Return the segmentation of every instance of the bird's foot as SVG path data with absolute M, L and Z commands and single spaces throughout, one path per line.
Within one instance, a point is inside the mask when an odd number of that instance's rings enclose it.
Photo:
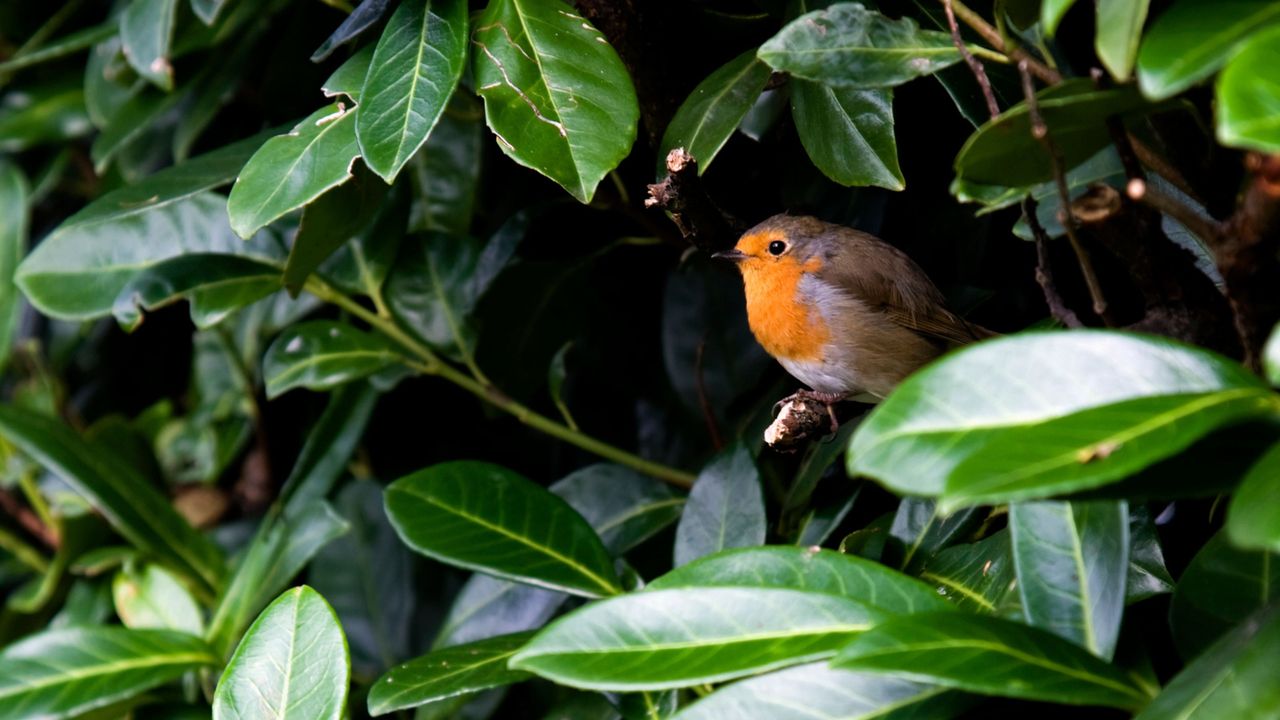
M 849 396 L 844 393 L 832 393 L 801 389 L 776 403 L 774 407 L 775 414 L 781 406 L 789 402 L 799 401 L 814 401 L 825 406 L 830 422 L 830 433 L 835 434 L 838 430 L 840 425 L 835 412 L 835 405 Z

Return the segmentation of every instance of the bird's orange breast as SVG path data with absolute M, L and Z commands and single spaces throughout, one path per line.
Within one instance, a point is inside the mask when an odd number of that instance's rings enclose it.
M 817 308 L 800 298 L 799 287 L 801 279 L 806 272 L 817 271 L 819 262 L 816 258 L 803 265 L 788 259 L 777 261 L 752 257 L 741 265 L 744 284 L 749 323 L 754 335 L 767 352 L 774 356 L 794 361 L 821 361 L 832 333 Z

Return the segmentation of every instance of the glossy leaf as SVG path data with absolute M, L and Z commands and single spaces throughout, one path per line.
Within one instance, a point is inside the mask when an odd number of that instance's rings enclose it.
M 264 138 L 260 136 L 227 146 L 157 173 L 140 182 L 106 194 L 68 219 L 33 249 L 16 274 L 17 283 L 35 307 L 47 315 L 65 319 L 90 319 L 108 314 L 121 291 L 138 272 L 165 259 L 191 252 L 221 252 L 262 257 L 262 249 L 255 245 L 248 246 L 229 232 L 224 199 L 203 191 L 230 182 Z
M 1124 672 L 1073 644 L 1043 630 L 989 616 L 953 612 L 891 619 L 854 638 L 831 663 L 837 668 L 879 673 L 984 694 L 1077 705 L 1096 705 L 1132 709 L 1142 706 L 1149 698 L 1135 686 Z
M 0 435 L 45 468 L 57 474 L 90 502 L 118 532 L 136 546 L 200 581 L 206 589 L 217 586 L 223 570 L 219 551 L 210 541 L 191 527 L 144 477 L 126 462 L 89 443 L 59 421 L 10 404 L 0 407 Z
M 348 463 L 362 437 L 379 395 L 366 383 L 353 383 L 340 388 L 329 394 L 329 403 L 312 428 L 279 494 L 287 517 L 294 517 L 306 506 L 327 496 L 334 484 L 346 471 Z
M 14 273 L 26 250 L 28 227 L 28 208 L 29 190 L 26 179 L 18 167 L 4 158 L 0 158 L 0 216 L 7 219 L 0 225 L 0 369 L 6 365 L 17 333 L 22 301 L 14 281 Z
M 939 595 L 952 601 L 961 609 L 990 614 L 1009 619 L 1023 619 L 1009 532 L 1001 530 L 975 543 L 956 545 L 941 551 L 926 562 L 920 574 L 921 580 L 935 586 Z
M 411 160 L 409 167 L 416 191 L 410 225 L 413 230 L 440 230 L 457 235 L 466 234 L 470 228 L 479 179 L 482 152 L 483 110 L 478 100 L 468 93 L 455 92 L 424 146 Z
M 590 526 L 560 498 L 511 471 L 486 463 L 461 461 L 438 464 L 398 480 L 386 489 L 386 511 L 402 540 L 413 549 L 439 561 L 522 582 L 590 597 L 620 592 L 609 555 Z
M 1126 503 L 1109 501 L 1079 502 L 1042 501 L 1010 504 L 1009 515 L 1012 546 L 1023 610 L 1029 624 L 1048 630 L 1109 661 L 1114 652 L 1124 608 L 1129 559 L 1129 521 Z
M 777 589 L 717 588 L 698 587 L 632 593 L 585 606 L 548 625 L 511 660 L 510 667 L 529 671 L 561 684 L 597 690 L 665 689 L 720 681 L 826 657 L 848 641 L 851 634 L 867 630 L 883 619 L 882 613 L 853 600 L 826 594 Z
M 1216 427 L 1274 411 L 1276 399 L 1251 375 L 1226 358 L 1166 340 L 1102 331 L 1075 331 L 1062 333 L 1029 333 L 982 342 L 953 353 L 909 378 L 857 428 L 850 445 L 849 472 L 873 477 L 899 493 L 940 497 L 943 509 L 1048 496 L 1102 486 L 1176 453 Z
M 718 69 L 701 82 L 681 105 L 664 132 L 657 157 L 659 165 L 659 177 L 665 173 L 665 158 L 670 150 L 683 146 L 696 160 L 699 174 L 704 173 L 763 91 L 770 75 L 770 68 L 758 59 L 752 50 L 741 55 Z
M 356 39 L 380 20 L 389 5 L 390 0 L 362 0 L 334 31 L 311 56 L 311 62 L 323 62 L 338 47 Z
M 813 162 L 828 177 L 845 186 L 877 186 L 900 191 L 905 184 L 898 162 L 893 126 L 892 89 L 852 89 L 829 86 L 805 80 L 794 80 L 791 86 L 793 115 L 801 141 Z
M 853 88 L 888 88 L 933 73 L 959 61 L 961 56 L 947 33 L 922 29 L 910 17 L 893 20 L 858 3 L 838 3 L 828 8 L 808 13 L 795 19 L 759 48 L 759 57 L 774 69 L 796 77 L 829 85 Z
M 120 15 L 119 31 L 124 54 L 130 64 L 139 75 L 165 91 L 173 90 L 173 69 L 169 58 L 176 8 L 178 0 L 132 0 Z
M 204 642 L 184 633 L 165 630 L 132 630 L 116 627 L 73 627 L 42 632 L 8 646 L 0 654 L 0 717 L 4 720 L 28 720 L 32 718 L 69 718 L 128 698 L 175 679 L 190 671 L 215 663 L 216 659 Z
M 1100 61 L 1117 81 L 1128 80 L 1135 64 L 1144 23 L 1147 16 L 1149 0 L 1100 0 L 1097 4 L 1097 16 L 1095 46 Z
M 336 616 L 326 601 L 311 588 L 303 586 L 285 592 L 263 611 L 246 634 L 219 680 L 214 698 L 213 714 L 214 720 L 339 720 L 344 717 L 350 672 L 346 643 Z
M 983 125 L 965 142 L 955 160 L 956 177 L 967 182 L 1006 186 L 1032 185 L 1052 179 L 1052 166 L 1045 147 L 1032 135 L 1029 107 L 1024 100 Z M 1121 116 L 1144 108 L 1146 101 L 1130 88 L 1097 90 L 1091 81 L 1080 79 L 1040 91 L 1037 98 L 1038 109 L 1055 147 L 1061 156 L 1064 169 L 1070 170 L 1110 144 L 1110 136 L 1105 122 L 1106 116 Z
M 759 475 L 753 460 L 745 445 L 738 443 L 728 448 L 711 461 L 700 474 L 691 491 L 677 527 L 674 555 L 677 566 L 728 548 L 756 546 L 765 543 L 766 521 Z
M 213 25 L 224 7 L 230 0 L 191 0 L 191 5 L 194 12 L 205 25 Z
M 112 312 L 123 328 L 133 331 L 143 322 L 143 309 L 152 311 L 184 299 L 190 300 L 192 319 L 197 328 L 205 329 L 220 322 L 233 311 L 258 300 L 281 288 L 281 271 L 280 266 L 241 256 L 209 253 L 189 253 L 161 261 L 136 274 L 121 291 L 113 305 Z
M 0 100 L 0 152 L 17 152 L 47 143 L 59 143 L 88 134 L 93 128 L 86 111 L 83 91 L 77 87 L 70 88 L 49 86 L 28 92 L 9 90 Z
M 1273 330 L 1264 348 L 1263 355 L 1263 364 L 1266 377 L 1272 386 L 1280 386 L 1280 334 L 1277 330 L 1279 327 Z
M 1145 96 L 1157 100 L 1172 97 L 1213 74 L 1227 62 L 1238 49 L 1240 43 L 1259 29 L 1280 20 L 1280 5 L 1266 0 L 1180 0 L 1158 16 L 1145 36 L 1137 58 L 1138 84 Z
M 542 627 L 569 596 L 562 593 L 500 579 L 475 572 L 457 594 L 433 644 L 437 648 L 458 645 L 497 636 Z
M 981 510 L 974 508 L 967 508 L 951 513 L 942 513 L 935 501 L 905 496 L 899 503 L 889 529 L 890 537 L 902 546 L 901 561 L 895 564 L 909 572 L 915 570 L 932 556 L 976 531 L 982 521 Z
M 150 564 L 138 569 L 126 569 L 116 574 L 112 585 L 115 609 L 117 614 L 127 627 L 138 629 L 169 629 L 187 633 L 198 637 L 204 634 L 204 625 L 200 607 L 179 580 L 160 566 Z
M 1170 608 L 1170 620 L 1175 644 L 1183 658 L 1189 660 L 1197 656 L 1251 613 L 1280 598 L 1280 583 L 1274 579 L 1277 557 L 1269 552 L 1239 550 L 1231 545 L 1226 532 L 1219 532 L 1197 553 L 1179 579 Z
M 533 169 L 561 185 L 582 203 L 590 202 L 601 179 L 629 153 L 637 133 L 638 104 L 629 73 L 602 34 L 565 4 L 540 0 L 492 0 L 476 21 L 472 37 L 473 71 L 478 92 L 485 101 L 486 119 L 503 152 L 520 164 Z
M 606 549 L 616 555 L 621 555 L 661 531 L 679 518 L 685 499 L 676 495 L 666 484 L 622 466 L 602 463 L 588 466 L 572 473 L 549 487 L 552 492 L 560 496 L 582 515 L 599 536 Z
M 318 271 L 327 280 L 350 292 L 381 299 L 384 284 L 395 263 L 397 254 L 405 235 L 409 209 L 408 192 L 392 188 L 373 220 L 336 250 Z
M 324 320 L 315 320 L 295 325 L 282 332 L 268 349 L 263 360 L 263 372 L 268 398 L 274 398 L 294 388 L 303 387 L 314 390 L 326 390 L 376 373 L 402 361 L 402 357 L 391 344 L 380 335 L 358 330 L 347 324 Z
M 1240 483 L 1228 509 L 1227 531 L 1232 543 L 1241 548 L 1258 549 L 1280 554 L 1280 505 L 1274 501 L 1280 494 L 1280 444 L 1272 446 L 1254 465 Z
M 1060 21 L 1076 0 L 1044 0 L 1041 4 L 1041 12 L 1040 19 L 1044 33 L 1049 36 L 1053 36 Z
M 892 720 L 910 717 L 925 717 L 942 720 L 960 713 L 968 705 L 944 688 L 871 674 L 834 669 L 826 663 L 811 663 L 745 679 L 724 687 L 694 703 L 673 716 L 673 720 L 719 720 L 723 718 L 769 718 L 773 720 L 812 720 L 816 718 L 838 718 L 842 720 Z
M 1221 718 L 1263 720 L 1280 714 L 1280 686 L 1275 681 L 1275 668 L 1280 665 L 1280 608 L 1273 605 L 1246 618 L 1231 632 L 1219 640 L 1172 679 L 1161 693 L 1137 716 L 1136 720 L 1214 720 Z
M 779 588 L 831 594 L 853 599 L 886 612 L 903 614 L 945 611 L 952 607 L 936 591 L 920 581 L 875 562 L 829 550 L 817 550 L 787 546 L 769 546 L 724 551 L 699 559 L 675 569 L 652 581 L 647 587 L 652 590 L 685 587 L 729 586 Z
M 365 77 L 366 77 L 373 59 L 373 55 L 376 45 L 371 44 L 364 47 L 354 53 L 328 77 L 321 87 L 322 93 L 327 97 L 347 96 L 352 102 L 358 104 Z M 368 4 L 368 0 L 362 4 Z
M 360 93 L 360 111 L 356 119 L 356 133 L 366 164 L 389 184 L 393 181 L 403 167 L 424 143 L 440 116 L 461 75 L 466 54 L 467 6 L 465 0 L 404 0 L 391 16 L 378 43 Z
M 352 530 L 322 548 L 310 566 L 308 581 L 333 607 L 343 626 L 351 653 L 353 666 L 358 674 L 373 675 L 407 657 L 413 635 L 410 626 L 416 598 L 414 589 L 412 556 L 395 534 L 383 510 L 381 485 L 371 481 L 355 481 L 343 488 L 335 503 Z
M 1136 505 L 1130 507 L 1130 554 L 1125 603 L 1131 604 L 1159 594 L 1172 592 L 1175 584 L 1166 567 L 1163 552 L 1154 522 L 1144 506 Z
M 102 131 L 94 140 L 89 152 L 96 172 L 103 175 L 113 162 L 128 155 L 129 151 L 148 150 L 144 140 L 148 133 L 155 134 L 165 120 L 186 97 L 191 88 L 185 87 L 170 93 L 148 87 L 126 99 L 108 120 Z M 117 169 L 127 177 L 131 175 L 125 162 L 116 162 Z
M 261 227 L 310 202 L 331 188 L 346 182 L 351 176 L 353 162 L 360 154 L 355 135 L 355 112 L 342 110 L 338 105 L 330 105 L 317 111 L 299 123 L 287 134 L 274 137 L 264 143 L 242 169 L 226 202 L 231 226 L 240 237 L 248 238 Z
M 315 501 L 301 507 L 292 515 L 268 517 L 245 551 L 215 606 L 209 625 L 207 636 L 221 657 L 225 657 L 254 617 L 293 580 L 324 546 L 347 531 L 349 526 L 326 502 Z
M 305 207 L 284 270 L 284 284 L 294 296 L 298 294 L 307 278 L 345 243 L 370 226 L 384 206 L 388 186 L 368 172 L 356 172 L 352 180 L 328 191 Z
M 1219 77 L 1216 89 L 1216 136 L 1223 145 L 1271 153 L 1280 152 L 1280 85 L 1277 80 L 1276 68 L 1280 60 L 1280 23 L 1268 30 L 1255 34 L 1244 44 Z
M 531 677 L 530 673 L 508 669 L 507 662 L 532 636 L 532 631 L 500 636 L 468 644 L 437 650 L 391 669 L 374 683 L 369 692 L 368 707 L 370 715 L 377 716 L 460 695 L 518 682 Z

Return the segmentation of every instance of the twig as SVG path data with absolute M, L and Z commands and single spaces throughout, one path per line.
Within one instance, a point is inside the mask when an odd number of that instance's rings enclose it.
M 1211 247 L 1218 243 L 1225 229 L 1224 224 L 1202 214 L 1190 207 L 1174 196 L 1166 193 L 1157 186 L 1141 181 L 1130 180 L 1125 192 L 1131 200 L 1140 202 L 1173 219 L 1185 227 Z
M 1093 310 L 1109 328 L 1115 326 L 1108 311 L 1107 304 L 1090 258 L 1080 241 L 1076 229 L 1076 221 L 1071 209 L 1071 198 L 1058 150 L 1050 137 L 1048 128 L 1040 114 L 1027 62 L 1019 60 L 1018 67 L 1022 80 L 1023 91 L 1027 102 L 1032 135 L 1044 145 L 1049 157 L 1061 207 L 1061 221 L 1080 266 L 1093 303 Z
M 381 317 L 322 280 L 313 275 L 306 282 L 305 289 L 323 301 L 333 304 L 359 318 L 373 328 L 408 351 L 417 360 L 409 360 L 405 363 L 423 375 L 433 375 L 446 380 L 515 417 L 519 421 L 544 433 L 606 459 L 634 469 L 680 488 L 690 488 L 696 478 L 693 474 L 643 458 L 580 432 L 536 412 L 508 396 L 492 385 L 482 383 L 441 360 L 431 349 L 408 334 L 392 319 Z
M 1026 63 L 1029 71 L 1042 81 L 1049 84 L 1059 84 L 1063 78 L 1060 73 L 1037 60 L 1021 48 L 1006 43 L 1000 32 L 977 13 L 970 9 L 959 0 L 950 0 L 956 16 L 980 35 L 994 48 L 1019 63 Z
M 732 223 L 710 198 L 702 186 L 697 173 L 697 160 L 683 148 L 675 148 L 666 157 L 668 176 L 659 183 L 648 185 L 649 196 L 645 201 L 645 207 L 651 209 L 656 208 L 668 211 L 684 237 L 696 247 L 707 252 L 714 252 L 731 246 L 736 235 Z
M 1047 233 L 1036 216 L 1036 202 L 1028 195 L 1023 199 L 1022 208 L 1023 214 L 1032 232 L 1035 242 L 1037 253 L 1036 281 L 1040 285 L 1051 315 L 1070 328 L 1084 327 L 1076 313 L 1067 306 L 1058 291 L 1053 279 Z
M 1226 284 L 1227 294 L 1234 314 L 1237 331 L 1245 351 L 1245 364 L 1257 370 L 1260 366 L 1261 349 L 1268 335 L 1280 319 L 1280 303 L 1275 288 L 1280 285 L 1280 260 L 1276 257 L 1280 246 L 1280 154 L 1265 155 L 1250 152 L 1245 159 L 1250 176 L 1234 213 L 1213 247 L 1215 258 Z
M 953 8 L 953 0 L 942 0 L 953 42 L 974 75 L 983 93 L 991 118 L 998 117 L 1000 110 L 989 80 L 981 63 L 967 47 L 960 33 Z
M 56 530 L 44 524 L 34 512 L 22 504 L 8 490 L 0 489 L 0 507 L 28 532 L 47 546 L 55 550 L 61 545 Z

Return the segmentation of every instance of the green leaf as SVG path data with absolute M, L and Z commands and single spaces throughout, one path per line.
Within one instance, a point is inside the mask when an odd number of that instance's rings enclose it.
M 1040 20 L 1045 35 L 1051 37 L 1055 34 L 1058 24 L 1069 9 L 1074 5 L 1076 0 L 1042 0 Z
M 26 250 L 28 230 L 28 209 L 29 189 L 24 175 L 18 167 L 0 156 L 0 216 L 7 219 L 0 225 L 0 370 L 6 366 L 18 330 L 22 301 L 14 281 L 14 274 Z
M 303 387 L 314 390 L 327 390 L 370 375 L 402 362 L 403 358 L 383 335 L 358 330 L 348 324 L 327 320 L 315 320 L 291 326 L 281 333 L 268 349 L 263 359 L 263 373 L 268 398 L 274 398 L 294 388 Z
M 883 619 L 883 613 L 853 600 L 826 594 L 777 589 L 717 588 L 698 587 L 633 593 L 586 605 L 547 626 L 510 661 L 511 668 L 529 671 L 560 684 L 589 689 L 619 691 L 675 688 L 725 680 L 827 657 L 849 640 L 851 634 L 865 631 Z
M 8 646 L 0 655 L 0 720 L 28 720 L 32 718 L 70 718 L 130 697 L 180 677 L 185 673 L 216 662 L 216 658 L 199 638 L 169 630 L 132 630 L 116 627 L 80 627 L 45 631 Z
M 314 63 L 320 63 L 327 59 L 337 47 L 355 40 L 376 24 L 384 16 L 390 0 L 362 0 L 333 32 L 309 58 Z M 372 44 L 365 47 L 373 48 Z
M 194 12 L 205 25 L 213 25 L 224 7 L 225 7 L 229 0 L 191 0 L 191 6 Z
M 388 183 L 392 182 L 406 163 L 424 143 L 440 116 L 462 73 L 467 45 L 467 3 L 463 0 L 405 0 L 397 8 L 383 30 L 360 92 L 360 111 L 356 119 L 356 133 L 366 164 Z
M 477 91 L 485 101 L 486 120 L 502 151 L 518 163 L 533 169 L 556 182 L 582 203 L 590 202 L 601 179 L 629 153 L 636 136 L 639 109 L 631 78 L 614 49 L 592 25 L 562 2 L 543 0 L 492 0 L 477 20 L 472 36 L 473 70 Z
M 285 592 L 263 611 L 246 634 L 218 682 L 213 705 L 213 720 L 327 720 L 339 720 L 345 716 L 350 672 L 346 642 L 334 611 L 317 592 L 305 585 Z
M 260 247 L 245 244 L 229 232 L 224 199 L 205 191 L 231 181 L 244 163 L 265 138 L 258 136 L 222 148 L 154 174 L 136 184 L 107 193 L 62 223 L 31 252 L 15 273 L 18 285 L 41 313 L 63 319 L 91 319 L 108 314 L 121 291 L 138 272 L 163 260 L 192 252 L 218 252 L 263 257 Z
M 383 285 L 394 264 L 405 234 L 410 206 L 408 188 L 393 188 L 374 218 L 344 244 L 321 266 L 319 273 L 327 280 L 350 292 L 364 295 L 381 301 Z
M 457 235 L 466 234 L 470 229 L 480 172 L 482 150 L 481 139 L 484 113 L 479 101 L 471 94 L 455 92 L 424 146 L 410 161 L 411 177 L 416 189 L 410 223 L 411 230 L 439 230 Z
M 115 609 L 124 624 L 133 629 L 166 629 L 184 632 L 198 637 L 204 634 L 204 625 L 200 608 L 194 599 L 177 578 L 161 567 L 153 564 L 148 564 L 139 569 L 126 569 L 117 573 L 112 584 Z
M 500 579 L 475 572 L 457 593 L 432 647 L 445 647 L 542 627 L 569 596 L 562 593 Z
M 355 103 L 359 103 L 361 90 L 373 59 L 376 45 L 370 44 L 353 53 L 342 65 L 337 68 L 321 86 L 322 93 L 327 97 L 336 97 L 340 95 L 345 95 Z
M 79 87 L 70 88 L 47 86 L 30 91 L 10 90 L 0 99 L 0 152 L 19 152 L 35 146 L 62 142 L 89 134 L 93 128 L 86 111 L 84 93 Z
M 102 129 L 126 101 L 140 90 L 141 85 L 125 81 L 134 77 L 128 66 L 121 50 L 121 42 L 117 33 L 91 49 L 86 63 L 83 98 L 85 109 L 94 126 Z
M 898 162 L 893 126 L 892 89 L 855 89 L 835 87 L 798 79 L 792 82 L 792 109 L 800 139 L 813 163 L 829 178 L 845 186 L 877 186 L 900 191 L 905 184 Z
M 118 156 L 127 156 L 130 150 L 146 149 L 146 134 L 150 132 L 154 136 L 170 115 L 187 96 L 191 88 L 187 86 L 169 94 L 153 88 L 146 88 L 128 98 L 109 119 L 102 131 L 94 140 L 90 150 L 95 172 L 103 175 Z M 117 165 L 122 174 L 127 174 L 126 164 L 122 162 Z
M 144 477 L 124 461 L 89 443 L 57 420 L 11 405 L 0 406 L 0 433 L 11 443 L 42 466 L 59 476 L 90 502 L 118 532 L 133 544 L 198 580 L 206 591 L 219 585 L 223 570 L 220 552 L 210 541 L 191 527 Z
M 345 630 L 357 674 L 373 675 L 407 657 L 413 635 L 410 626 L 415 603 L 412 556 L 399 540 L 384 514 L 381 485 L 371 481 L 355 481 L 343 488 L 336 502 L 352 531 L 324 547 L 310 565 L 308 582 L 331 603 Z
M 1255 463 L 1241 482 L 1229 506 L 1227 520 L 1227 531 L 1232 543 L 1241 548 L 1266 550 L 1271 553 L 1280 553 L 1280 504 L 1275 503 L 1275 498 L 1280 497 L 1280 443 L 1271 447 L 1262 458 Z
M 1156 595 L 1172 592 L 1175 584 L 1166 567 L 1163 552 L 1155 525 L 1144 505 L 1135 505 L 1130 508 L 1130 555 L 1125 603 L 1132 604 Z
M 616 555 L 621 555 L 661 531 L 679 518 L 685 499 L 677 495 L 666 484 L 620 465 L 602 463 L 581 468 L 550 486 L 549 490 L 562 498 L 578 511 L 599 536 L 606 549 Z
M 701 82 L 681 105 L 664 132 L 657 157 L 659 178 L 665 174 L 665 159 L 670 150 L 683 146 L 697 161 L 698 173 L 703 174 L 751 108 L 767 83 L 770 75 L 769 67 L 756 58 L 754 51 L 748 51 L 716 70 Z
M 170 45 L 172 40 L 177 0 L 132 0 L 119 16 L 119 32 L 125 57 L 139 75 L 166 92 L 173 90 L 173 68 L 170 62 Z
M 1275 412 L 1277 399 L 1241 366 L 1218 355 L 1163 339 L 1106 331 L 1030 332 L 979 343 L 950 354 L 910 377 L 858 427 L 849 446 L 849 471 L 875 478 L 899 494 L 940 497 L 943 509 L 1038 498 L 1103 486 L 1180 451 L 1213 429 L 1247 418 Z
M 1280 83 L 1277 79 L 1276 69 L 1280 60 L 1280 24 L 1249 38 L 1218 78 L 1216 89 L 1216 132 L 1218 140 L 1224 145 L 1270 153 L 1280 153 Z
M 248 238 L 260 228 L 319 197 L 326 191 L 350 179 L 354 162 L 360 153 L 355 134 L 355 112 L 342 110 L 339 105 L 330 105 L 319 110 L 299 123 L 287 134 L 274 137 L 264 143 L 242 169 L 226 202 L 232 229 L 243 238 Z
M 291 582 L 324 546 L 348 530 L 348 524 L 324 501 L 314 501 L 301 507 L 292 515 L 269 515 L 249 545 L 215 605 L 207 636 L 221 658 L 226 655 L 254 616 Z
M 1149 699 L 1120 669 L 1047 631 L 994 617 L 952 612 L 893 618 L 854 638 L 833 661 L 833 667 L 872 672 L 984 694 L 1076 705 L 1097 705 L 1130 709 L 1140 707 Z
M 1095 46 L 1100 61 L 1116 80 L 1122 82 L 1128 80 L 1136 60 L 1143 27 L 1148 11 L 1149 0 L 1099 0 L 1097 7 Z
M 1270 337 L 1264 347 L 1263 358 L 1264 369 L 1267 380 L 1273 386 L 1280 386 L 1280 324 L 1272 332 Z
M 960 713 L 968 704 L 944 688 L 871 674 L 832 669 L 827 663 L 810 663 L 746 679 L 721 688 L 677 713 L 671 720 L 720 720 L 724 718 L 768 718 L 772 720 L 812 720 L 817 717 L 844 720 L 890 720 L 917 717 L 943 720 Z
M 369 227 L 383 209 L 388 192 L 388 186 L 369 173 L 357 171 L 351 181 L 329 190 L 305 207 L 284 271 L 284 284 L 294 296 L 298 294 L 307 278 L 344 244 Z
M 935 586 L 939 595 L 949 599 L 962 609 L 1013 619 L 1023 618 L 1009 531 L 1005 528 L 977 542 L 949 547 L 928 560 L 920 574 L 921 580 Z
M 1144 95 L 1154 100 L 1172 97 L 1213 74 L 1235 54 L 1241 42 L 1268 25 L 1280 21 L 1280 5 L 1268 0 L 1180 0 L 1159 16 L 1145 36 L 1137 58 L 1138 83 Z
M 206 329 L 220 322 L 233 311 L 269 295 L 281 287 L 281 270 L 278 266 L 242 256 L 195 252 L 166 259 L 149 267 L 134 275 L 114 301 L 112 312 L 124 330 L 133 331 L 143 322 L 143 309 L 152 311 L 184 299 L 190 300 L 192 319 L 197 328 Z
M 1061 156 L 1063 170 L 1070 170 L 1107 146 L 1112 141 L 1104 119 L 1112 115 L 1122 116 L 1146 109 L 1146 101 L 1132 88 L 1097 90 L 1089 79 L 1077 79 L 1040 91 L 1037 97 L 1038 109 L 1056 149 Z M 966 182 L 1005 186 L 1026 186 L 1053 179 L 1051 160 L 1042 143 L 1031 134 L 1032 127 L 1028 103 L 1023 101 L 984 124 L 969 137 L 954 161 L 957 178 Z
M 346 472 L 348 463 L 362 437 L 379 395 L 368 383 L 353 383 L 341 387 L 329 394 L 329 402 L 323 413 L 311 429 L 280 492 L 280 497 L 286 517 L 294 517 L 308 504 L 326 497 L 338 478 Z
M 1029 624 L 1048 630 L 1107 660 L 1113 656 L 1123 614 L 1129 563 L 1129 521 L 1126 503 L 1111 501 L 1077 502 L 1043 501 L 1010 504 L 1009 524 L 1023 610 Z
M 1273 581 L 1274 567 L 1278 561 L 1276 555 L 1266 552 L 1240 550 L 1230 545 L 1227 532 L 1219 532 L 1197 553 L 1179 579 L 1170 607 L 1170 620 L 1175 644 L 1183 658 L 1189 660 L 1197 656 L 1244 618 L 1280 597 L 1280 583 Z
M 952 607 L 936 591 L 920 581 L 878 563 L 828 550 L 816 550 L 786 545 L 730 550 L 704 557 L 677 568 L 654 580 L 647 587 L 652 590 L 685 587 L 726 586 L 779 588 L 832 594 L 853 599 L 883 611 L 902 614 L 945 611 Z
M 593 530 L 564 500 L 505 468 L 486 463 L 462 461 L 438 464 L 393 482 L 386 490 L 386 511 L 402 540 L 416 551 L 439 561 L 505 578 L 589 597 L 614 594 L 620 591 L 608 553 Z
M 507 662 L 532 636 L 532 631 L 501 636 L 435 651 L 394 668 L 379 678 L 371 687 L 368 698 L 369 715 L 378 716 L 468 693 L 511 684 L 532 677 L 528 672 L 508 669 Z
M 1172 679 L 1161 693 L 1137 716 L 1136 720 L 1213 720 L 1224 718 L 1262 720 L 1280 715 L 1280 684 L 1275 683 L 1275 668 L 1280 665 L 1280 607 L 1273 605 L 1248 617 L 1230 633 L 1218 641 Z
M 838 3 L 829 8 L 808 13 L 794 20 L 759 48 L 759 58 L 776 70 L 786 72 L 796 77 L 829 85 L 853 88 L 887 88 L 936 72 L 959 61 L 962 57 L 947 33 L 920 29 L 914 20 L 907 18 L 893 20 L 858 3 Z
M 898 566 L 909 572 L 913 571 L 938 552 L 974 533 L 982 521 L 981 512 L 973 507 L 950 513 L 941 513 L 935 501 L 920 498 L 906 497 L 900 501 L 889 529 L 890 537 L 902 545 L 902 556 Z
M 739 442 L 721 452 L 701 472 L 691 491 L 677 527 L 673 563 L 678 566 L 727 548 L 756 546 L 764 544 L 766 533 L 766 518 L 758 470 L 746 446 Z

